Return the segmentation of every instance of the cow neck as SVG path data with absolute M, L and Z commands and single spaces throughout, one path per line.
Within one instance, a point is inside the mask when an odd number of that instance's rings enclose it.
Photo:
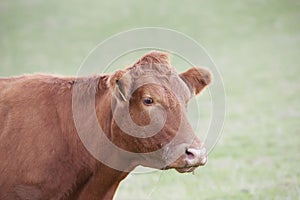
M 107 200 L 112 199 L 117 188 L 122 180 L 129 174 L 128 172 L 124 172 L 113 169 L 103 164 L 99 164 L 97 169 L 86 184 L 84 188 L 80 194 L 79 199 L 103 199 Z
M 74 163 L 81 163 L 73 167 L 79 171 L 83 168 L 87 170 L 82 180 L 78 180 L 77 187 L 81 188 L 79 193 L 73 195 L 77 196 L 80 199 L 112 199 L 115 192 L 119 184 L 129 173 L 121 171 L 111 168 L 97 160 L 87 151 L 77 134 L 76 128 L 73 119 L 72 108 L 69 103 L 72 102 L 72 90 L 64 86 L 61 98 L 56 102 L 60 107 L 57 109 L 59 113 L 60 118 L 68 121 L 62 121 L 62 131 L 66 136 L 66 139 L 71 132 L 75 133 L 73 139 L 75 140 L 72 147 L 71 146 Z M 99 88 L 96 94 L 96 107 L 101 108 L 96 110 L 99 122 L 107 138 L 112 139 L 110 126 L 112 116 L 111 105 L 111 95 L 108 88 Z M 97 78 L 100 82 L 105 79 L 94 77 L 87 80 L 79 79 L 81 86 L 83 92 L 86 89 L 93 89 L 88 83 L 95 83 Z M 114 153 L 109 155 L 115 159 L 120 159 Z M 68 102 L 68 106 L 61 102 Z M 66 124 L 72 125 L 70 126 L 63 126 Z M 76 79 L 72 82 L 78 81 Z
M 133 169 L 127 169 L 125 172 L 114 169 L 98 161 L 96 169 L 93 175 L 89 180 L 86 185 L 81 194 L 80 197 L 84 197 L 84 199 L 97 199 L 95 198 L 104 199 L 112 199 L 115 192 L 117 188 L 120 183 L 129 173 Z M 96 100 L 96 110 L 99 122 L 100 125 L 107 138 L 111 140 L 113 138 L 111 130 L 112 117 L 111 102 L 112 97 L 109 89 L 102 90 L 97 91 Z M 113 159 L 122 161 L 122 158 L 118 157 L 118 153 L 111 152 L 108 159 Z

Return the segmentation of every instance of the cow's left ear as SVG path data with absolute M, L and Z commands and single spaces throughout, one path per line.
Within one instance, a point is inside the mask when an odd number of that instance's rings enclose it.
M 120 70 L 118 71 L 117 71 L 110 77 L 109 82 L 110 88 L 111 88 L 116 92 L 116 96 L 122 101 L 128 101 L 130 97 L 129 96 L 131 85 L 131 79 L 127 76 L 130 76 L 124 70 Z
M 198 67 L 193 67 L 180 74 L 180 76 L 188 86 L 192 92 L 192 93 L 196 95 L 200 93 L 206 86 L 210 84 L 212 80 L 212 76 L 211 72 L 207 69 Z

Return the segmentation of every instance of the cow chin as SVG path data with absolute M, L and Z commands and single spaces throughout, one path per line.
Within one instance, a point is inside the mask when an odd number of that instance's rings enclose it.
M 194 172 L 194 170 L 198 167 L 188 167 L 184 168 L 175 168 L 176 171 L 180 173 L 189 173 Z
M 177 172 L 182 173 L 190 173 L 195 171 L 200 165 L 183 165 L 185 166 L 180 167 L 182 166 L 176 167 L 178 166 L 170 167 L 176 170 Z
M 177 172 L 182 173 L 190 173 L 194 171 L 194 170 L 200 166 L 201 165 L 194 165 L 180 164 L 178 165 L 177 163 L 175 164 L 176 163 L 172 164 L 166 167 L 165 169 L 175 169 Z
M 177 172 L 182 173 L 190 173 L 195 171 L 199 166 L 186 166 L 180 167 L 170 166 L 166 166 L 168 167 L 164 168 L 165 170 L 170 169 L 175 169 Z

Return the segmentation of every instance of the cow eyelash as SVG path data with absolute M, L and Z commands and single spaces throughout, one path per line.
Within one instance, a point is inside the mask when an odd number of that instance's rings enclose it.
M 144 98 L 143 99 L 143 103 L 148 106 L 153 104 L 153 99 L 150 97 L 146 97 Z

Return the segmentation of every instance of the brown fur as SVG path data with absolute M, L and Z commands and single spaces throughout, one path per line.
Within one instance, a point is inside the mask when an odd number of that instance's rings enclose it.
M 183 156 L 170 165 L 163 168 L 183 168 L 188 167 L 184 161 L 184 152 L 187 145 L 199 147 L 201 143 L 195 136 L 186 118 L 184 118 L 184 131 L 180 131 L 178 125 L 178 117 L 191 95 L 186 89 L 175 70 L 170 64 L 167 54 L 156 52 L 151 52 L 143 57 L 131 67 L 118 71 L 111 75 L 102 75 L 84 78 L 67 77 L 59 77 L 47 75 L 28 75 L 17 77 L 0 79 L 0 200 L 26 199 L 111 199 L 121 180 L 127 176 L 128 172 L 123 172 L 111 168 L 103 164 L 90 155 L 78 137 L 72 114 L 72 91 L 75 83 L 81 88 L 83 97 L 92 92 L 96 92 L 96 110 L 99 123 L 108 138 L 119 147 L 132 152 L 151 152 L 165 146 L 179 130 L 181 135 L 170 147 L 174 151 L 182 151 Z M 133 121 L 140 125 L 149 125 L 149 107 L 145 107 L 141 102 L 145 95 L 151 95 L 156 103 L 165 108 L 167 112 L 167 119 L 165 127 L 156 135 L 149 138 L 136 138 L 121 131 L 114 121 L 112 114 L 119 111 L 110 106 L 125 103 L 120 95 L 121 91 L 130 102 L 130 113 Z M 179 76 L 186 82 L 188 87 L 197 94 L 211 81 L 210 74 L 207 70 L 193 68 Z M 138 165 L 156 167 L 155 162 L 164 162 L 165 155 L 158 155 L 154 158 L 122 158 L 111 151 L 111 158 L 123 163 L 128 163 L 128 171 L 133 170 Z M 156 79 L 171 86 L 169 88 L 150 84 L 143 86 L 134 91 L 130 90 L 142 79 Z M 177 101 L 171 89 L 179 90 L 181 101 Z M 186 144 L 185 148 L 181 148 L 181 144 Z M 120 81 L 120 85 L 116 85 L 116 81 Z M 115 90 L 121 85 L 121 90 Z M 130 99 L 130 92 L 134 92 Z

